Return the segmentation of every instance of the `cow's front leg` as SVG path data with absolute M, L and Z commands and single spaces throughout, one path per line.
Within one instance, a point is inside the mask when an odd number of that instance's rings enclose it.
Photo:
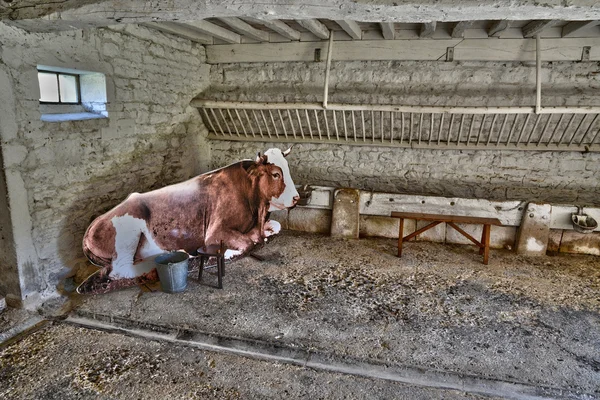
M 213 234 L 207 235 L 205 241 L 205 245 L 219 245 L 222 240 L 227 250 L 225 254 L 225 259 L 230 259 L 247 253 L 254 247 L 255 243 L 251 238 L 252 235 L 242 233 L 238 231 L 229 229 L 215 229 Z
M 267 238 L 274 235 L 278 234 L 281 230 L 281 224 L 277 221 L 273 220 L 269 220 L 265 223 L 264 232 L 264 237 Z

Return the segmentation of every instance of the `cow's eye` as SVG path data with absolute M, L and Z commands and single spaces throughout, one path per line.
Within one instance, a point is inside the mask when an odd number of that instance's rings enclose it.
M 272 177 L 275 179 L 280 179 L 281 175 L 277 172 L 276 172 L 272 174 Z

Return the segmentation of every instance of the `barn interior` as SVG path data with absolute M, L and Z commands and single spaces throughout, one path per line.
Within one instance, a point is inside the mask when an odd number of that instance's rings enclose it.
M 68 327 L 56 325 L 50 329 L 98 328 L 278 363 L 410 385 L 381 389 L 380 398 L 400 393 L 413 398 L 460 398 L 464 396 L 596 398 L 600 363 L 600 227 L 583 230 L 571 221 L 578 212 L 600 222 L 600 9 L 591 1 L 439 1 L 336 0 L 324 2 L 146 1 L 71 0 L 63 2 L 0 0 L 0 247 L 0 306 L 26 328 L 67 315 Z M 260 260 L 245 258 L 227 265 L 223 291 L 197 282 L 194 274 L 185 293 L 169 295 L 152 286 L 81 298 L 73 288 L 94 270 L 82 253 L 81 240 L 90 222 L 134 192 L 147 192 L 273 149 L 291 147 L 289 170 L 305 201 L 292 209 L 270 214 L 285 230 L 256 252 Z M 395 211 L 494 217 L 502 224 L 490 227 L 490 263 L 484 266 L 471 241 L 445 222 L 419 235 L 396 257 L 399 220 L 390 216 Z M 61 88 L 73 81 L 75 102 L 48 97 L 42 82 L 50 76 Z M 429 222 L 407 218 L 403 228 L 407 235 L 426 227 Z M 469 236 L 482 237 L 483 225 L 458 224 Z M 42 310 L 34 318 L 24 310 Z M 283 396 L 283 383 L 272 394 Z M 219 383 L 230 390 L 234 382 Z

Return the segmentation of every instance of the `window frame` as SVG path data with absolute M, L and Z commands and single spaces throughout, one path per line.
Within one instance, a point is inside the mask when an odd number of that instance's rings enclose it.
M 37 69 L 38 75 L 40 72 L 43 73 L 54 74 L 56 77 L 59 102 L 51 102 L 39 100 L 39 104 L 54 105 L 82 105 L 81 92 L 80 75 L 78 74 L 62 72 L 55 71 L 42 69 Z M 67 102 L 61 101 L 61 95 L 59 75 L 74 76 L 76 80 L 77 97 L 78 101 L 76 102 Z

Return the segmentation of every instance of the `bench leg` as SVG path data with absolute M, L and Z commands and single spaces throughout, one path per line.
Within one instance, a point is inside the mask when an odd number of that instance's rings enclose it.
M 401 257 L 402 253 L 403 235 L 403 230 L 404 220 L 405 219 L 401 218 L 399 220 L 399 228 L 398 247 L 398 257 Z
M 489 257 L 490 239 L 490 235 L 491 225 L 489 224 L 485 224 L 484 227 L 484 237 L 482 243 L 484 245 L 483 252 L 483 262 L 486 266 L 488 263 Z
M 223 289 L 222 280 L 224 273 L 224 258 L 222 255 L 218 255 L 220 256 L 217 256 L 217 265 L 218 285 L 218 289 Z

